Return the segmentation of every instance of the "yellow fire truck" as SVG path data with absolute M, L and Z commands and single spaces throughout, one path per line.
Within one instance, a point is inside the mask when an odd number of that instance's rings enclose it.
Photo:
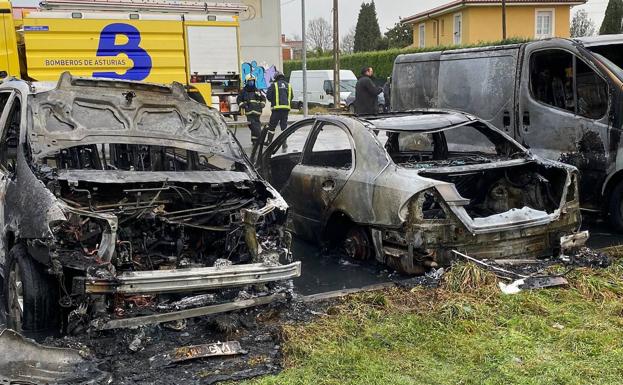
M 241 4 L 213 3 L 201 1 L 163 0 L 46 0 L 36 9 L 13 9 L 10 1 L 0 0 L 0 26 L 3 30 L 0 34 L 0 78 L 13 76 L 35 81 L 57 81 L 61 73 L 69 71 L 74 75 L 164 83 L 179 82 L 187 85 L 190 95 L 197 100 L 217 108 L 225 114 L 237 115 L 239 109 L 235 101 L 240 85 L 239 14 L 247 9 Z

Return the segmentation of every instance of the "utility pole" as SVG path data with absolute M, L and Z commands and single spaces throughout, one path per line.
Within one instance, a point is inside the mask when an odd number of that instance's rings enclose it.
M 506 13 L 506 0 L 502 0 L 502 39 L 505 40 L 506 40 L 507 36 Z
M 339 109 L 341 106 L 340 81 L 340 60 L 339 27 L 338 0 L 333 0 L 333 48 L 334 68 L 333 85 L 334 83 L 333 92 L 334 108 Z
M 307 82 L 307 50 L 306 27 L 305 4 L 305 0 L 301 0 L 302 16 L 302 61 L 303 83 L 303 113 L 304 117 L 308 117 L 308 105 Z

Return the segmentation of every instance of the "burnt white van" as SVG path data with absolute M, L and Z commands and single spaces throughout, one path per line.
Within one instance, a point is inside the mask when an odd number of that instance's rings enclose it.
M 444 108 L 464 111 L 476 115 L 507 133 L 538 155 L 577 166 L 581 173 L 580 191 L 582 209 L 607 213 L 616 227 L 623 232 L 623 146 L 621 139 L 623 120 L 623 35 L 602 36 L 576 39 L 556 38 L 519 44 L 401 55 L 395 61 L 393 72 L 392 97 L 392 111 L 403 111 L 422 108 Z

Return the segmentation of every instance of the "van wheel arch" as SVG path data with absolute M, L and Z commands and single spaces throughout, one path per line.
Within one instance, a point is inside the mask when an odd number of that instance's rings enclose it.
M 623 170 L 619 170 L 608 180 L 603 193 L 604 200 L 604 205 L 603 209 L 608 218 L 611 223 L 619 232 L 623 232 Z

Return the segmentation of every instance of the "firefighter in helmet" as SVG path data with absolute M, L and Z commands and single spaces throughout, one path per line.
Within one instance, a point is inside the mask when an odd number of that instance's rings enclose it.
M 245 79 L 245 85 L 238 97 L 237 101 L 241 109 L 244 110 L 251 133 L 251 138 L 253 146 L 255 146 L 261 134 L 261 125 L 260 118 L 266 103 L 266 98 L 261 91 L 256 88 L 256 79 L 251 75 L 247 75 Z

